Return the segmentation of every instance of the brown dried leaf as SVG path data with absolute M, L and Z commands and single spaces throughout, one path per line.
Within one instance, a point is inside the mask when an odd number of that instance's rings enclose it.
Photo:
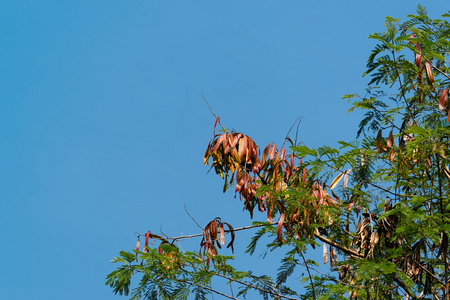
M 276 148 L 276 144 L 274 143 L 270 152 L 270 160 L 273 160 L 275 154 Z
M 220 230 L 220 242 L 223 246 L 225 244 L 225 240 L 224 225 L 225 224 L 221 223 L 219 224 Z
M 342 187 L 343 190 L 347 188 L 348 182 L 348 180 L 350 172 L 352 172 L 352 169 L 349 169 L 345 171 L 345 174 L 343 182 Z
M 444 89 L 441 93 L 441 95 L 439 103 L 439 109 L 442 110 L 444 109 L 445 103 L 444 103 L 447 97 L 448 91 L 448 89 Z
M 394 147 L 392 147 L 391 152 L 389 158 L 390 162 L 392 162 L 394 160 L 395 156 L 395 151 Z
M 150 231 L 148 231 L 145 236 L 145 243 L 143 251 L 143 253 L 147 253 L 147 251 L 148 243 L 150 235 Z
M 393 134 L 392 131 L 391 131 L 388 137 L 387 143 L 387 147 L 389 147 L 389 148 L 393 146 L 394 142 Z
M 282 234 L 282 227 L 285 219 L 285 215 L 283 212 L 280 216 L 278 223 L 277 229 L 277 233 L 278 241 L 280 242 L 282 241 L 282 237 L 281 232 Z
M 227 223 L 223 223 L 228 226 L 230 234 L 231 234 L 231 239 L 230 243 L 227 246 L 227 248 L 231 247 L 232 251 L 233 254 L 234 252 L 234 243 L 233 245 L 235 238 L 234 228 L 229 224 Z
M 341 172 L 332 182 L 329 187 L 330 187 L 331 190 L 335 188 L 340 181 L 342 179 L 346 172 Z
M 136 251 L 139 251 L 140 245 L 140 241 L 138 238 L 136 246 Z M 136 253 L 136 262 L 138 262 L 138 253 Z
M 417 54 L 416 52 L 415 57 L 415 62 L 417 67 L 420 68 L 422 59 L 421 60 L 422 56 L 421 54 Z
M 323 262 L 325 265 L 328 261 L 328 256 L 326 243 L 324 243 L 323 246 Z
M 430 84 L 433 84 L 434 83 L 434 79 L 430 63 L 429 62 L 425 62 L 425 65 L 427 78 Z
M 382 132 L 383 131 L 379 130 L 375 141 L 376 145 L 377 153 L 380 154 L 384 152 L 383 149 Z

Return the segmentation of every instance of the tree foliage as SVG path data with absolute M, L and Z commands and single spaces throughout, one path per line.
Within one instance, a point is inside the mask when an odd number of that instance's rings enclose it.
M 143 251 L 138 243 L 135 252 L 123 252 L 112 261 L 121 265 L 106 278 L 115 293 L 130 295 L 132 299 L 185 299 L 191 294 L 197 299 L 205 299 L 212 294 L 234 299 L 245 297 L 249 291 L 255 291 L 265 299 L 450 299 L 449 241 L 450 219 L 450 125 L 450 79 L 449 72 L 450 34 L 449 13 L 436 20 L 429 18 L 425 9 L 418 5 L 417 13 L 404 22 L 390 17 L 385 18 L 386 32 L 369 35 L 378 43 L 369 56 L 365 76 L 370 76 L 370 83 L 364 95 L 353 94 L 344 96 L 352 105 L 351 111 L 361 109 L 366 111 L 357 131 L 357 140 L 349 142 L 340 141 L 338 149 L 325 146 L 313 149 L 286 138 L 290 148 L 271 143 L 262 150 L 248 135 L 224 130 L 214 135 L 207 147 L 204 159 L 224 181 L 224 191 L 232 187 L 252 218 L 256 209 L 267 214 L 267 222 L 255 222 L 250 226 L 236 229 L 217 218 L 208 223 L 198 236 L 202 237 L 199 252 L 183 252 L 175 245 L 183 237 L 167 238 L 146 232 Z M 276 278 L 235 269 L 232 265 L 233 256 L 220 255 L 222 245 L 232 248 L 236 231 L 259 227 L 249 244 L 247 251 L 252 254 L 263 235 L 270 238 L 269 249 L 284 248 L 286 254 L 281 260 Z M 323 259 L 330 267 L 328 275 L 317 272 L 318 263 L 308 258 L 308 248 L 323 247 Z M 216 290 L 212 284 L 215 278 L 222 278 L 240 288 L 233 293 Z M 290 275 L 299 267 L 309 275 L 295 285 L 286 285 Z M 131 277 L 141 282 L 130 292 Z M 158 248 L 149 247 L 149 239 L 159 240 Z

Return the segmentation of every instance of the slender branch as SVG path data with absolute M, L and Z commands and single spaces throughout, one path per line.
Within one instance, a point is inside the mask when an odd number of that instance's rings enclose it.
M 444 76 L 448 79 L 450 79 L 450 76 L 438 68 L 434 65 L 433 65 L 431 61 L 426 58 L 427 57 L 422 56 L 422 58 L 426 60 L 431 66 L 432 67 L 436 70 L 441 74 Z
M 324 242 L 347 253 L 357 257 L 364 258 L 364 255 L 357 252 L 351 249 L 349 249 L 341 245 L 326 238 L 319 234 L 318 230 L 316 229 L 315 233 L 314 231 L 314 236 L 316 237 L 323 242 Z
M 187 204 L 184 204 L 184 208 L 189 217 L 190 217 L 201 230 L 203 230 L 203 229 L 191 215 L 188 211 L 186 205 Z
M 203 98 L 210 110 L 214 117 L 217 119 L 217 117 L 210 106 L 203 93 L 201 93 L 201 94 Z M 226 130 L 225 129 L 224 127 L 220 121 L 220 118 L 219 121 L 218 121 L 222 128 L 222 129 Z
M 298 123 L 299 126 L 301 121 L 301 120 L 300 119 L 303 117 L 298 117 L 292 125 L 289 130 L 281 146 L 282 149 L 283 147 L 285 143 L 285 142 L 289 136 L 289 134 L 294 126 L 295 126 L 296 122 L 300 120 Z M 298 126 L 297 128 L 297 133 L 298 131 Z
M 173 242 L 177 240 L 179 240 L 190 239 L 190 238 L 203 236 L 203 233 L 189 235 L 185 235 L 176 237 L 170 237 L 164 238 L 155 234 L 150 233 L 150 238 L 154 239 L 158 239 L 164 241 L 168 243 L 168 241 L 166 240 L 172 240 Z M 243 226 L 245 227 L 236 228 L 233 230 L 234 232 L 244 230 L 255 228 L 259 227 L 266 226 L 266 224 L 255 224 L 257 225 Z M 279 224 L 275 222 L 268 224 L 270 225 L 274 225 Z M 137 233 L 138 236 L 145 236 L 145 234 Z M 226 233 L 231 232 L 231 230 L 225 230 Z
M 309 268 L 309 267 L 304 256 L 302 251 L 299 251 L 299 253 L 300 253 L 303 260 L 309 276 L 311 284 L 312 289 L 313 299 L 316 299 L 315 292 L 314 284 L 312 278 Z
M 411 298 L 412 300 L 417 299 L 417 297 L 415 297 L 414 293 L 411 291 L 409 289 L 406 285 L 406 284 L 401 281 L 398 277 L 394 277 L 394 281 L 401 287 L 405 290 L 405 291 Z
M 427 273 L 435 280 L 443 286 L 445 286 L 444 282 L 443 282 L 438 278 L 431 272 L 426 268 L 423 266 L 413 258 L 411 257 L 410 259 L 416 263 L 421 269 Z

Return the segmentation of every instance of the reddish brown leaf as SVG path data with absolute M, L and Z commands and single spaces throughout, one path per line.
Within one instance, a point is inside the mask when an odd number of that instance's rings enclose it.
M 148 243 L 150 235 L 150 231 L 148 231 L 145 235 L 145 243 L 143 252 L 146 253 L 147 251 Z
M 217 139 L 216 144 L 214 148 L 213 152 L 216 152 L 217 150 L 225 139 L 226 139 L 226 133 L 225 133 L 221 135 L 219 135 L 221 136 Z
M 430 84 L 434 83 L 434 79 L 430 63 L 429 62 L 425 62 L 425 65 L 427 78 Z
M 347 210 L 350 210 L 356 202 L 356 199 L 350 203 L 347 207 Z
M 282 227 L 285 219 L 285 215 L 283 212 L 280 216 L 278 223 L 277 232 L 278 241 L 280 242 L 282 241 L 282 237 L 281 232 L 282 234 Z
M 335 191 L 331 190 L 333 196 L 339 203 L 340 205 L 341 203 L 341 202 L 339 198 L 334 192 Z
M 394 147 L 392 147 L 391 152 L 389 158 L 390 162 L 392 162 L 393 161 L 395 156 L 395 152 Z
M 220 117 L 219 115 L 216 119 L 216 120 L 214 125 L 213 136 L 215 136 L 215 129 L 217 125 L 218 121 L 219 122 Z
M 386 151 L 387 150 L 382 137 L 382 132 L 383 131 L 379 130 L 375 141 L 376 145 L 377 153 L 380 154 Z
M 439 103 L 439 109 L 442 110 L 443 110 L 445 105 L 445 101 L 447 97 L 448 91 L 448 89 L 444 89 L 441 93 L 441 95 Z
M 416 36 L 412 33 L 411 32 L 410 39 L 416 38 L 414 37 Z M 408 42 L 412 45 L 414 43 L 411 41 Z
M 220 223 L 219 228 L 220 226 L 220 242 L 223 246 L 225 244 L 225 240 L 224 225 L 223 223 Z
M 140 245 L 140 240 L 138 239 L 136 246 L 136 251 L 139 251 Z M 138 262 L 138 253 L 136 253 L 136 262 Z
M 416 52 L 415 57 L 415 62 L 417 67 L 420 68 L 421 66 L 422 56 L 421 54 L 417 54 Z
M 276 144 L 274 143 L 270 152 L 270 160 L 273 160 L 275 154 L 276 148 Z
M 421 48 L 418 42 L 416 42 L 416 47 L 417 51 L 421 54 L 422 53 Z
M 280 160 L 284 160 L 285 156 L 285 149 L 283 148 L 281 148 L 281 153 Z
M 307 173 L 306 175 L 306 170 L 307 169 L 303 168 L 302 181 L 304 183 L 306 183 L 306 177 Z
M 394 142 L 393 134 L 392 131 L 391 131 L 388 138 L 387 143 L 387 147 L 392 147 Z
M 243 136 L 240 140 L 239 145 L 239 156 L 242 164 L 243 163 L 246 161 L 246 156 L 248 144 L 247 141 L 247 136 Z
M 337 256 L 336 252 L 333 247 L 330 246 L 330 265 L 331 269 L 333 267 L 335 262 L 337 262 Z

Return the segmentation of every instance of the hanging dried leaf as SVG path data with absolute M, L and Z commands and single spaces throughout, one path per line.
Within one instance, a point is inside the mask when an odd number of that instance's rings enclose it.
M 277 232 L 278 241 L 280 242 L 282 241 L 282 237 L 281 232 L 282 234 L 282 227 L 285 219 L 285 215 L 283 212 L 280 216 L 278 223 Z
M 140 242 L 139 238 L 138 238 L 136 246 L 136 251 L 139 251 L 140 246 Z M 138 253 L 136 253 L 136 262 L 138 262 Z
M 417 54 L 416 52 L 415 57 L 415 62 L 417 67 L 420 68 L 422 59 L 422 55 L 421 54 Z
M 330 246 L 330 266 L 332 269 L 334 265 L 337 261 L 337 256 L 336 252 L 333 247 Z
M 389 148 L 393 146 L 394 140 L 393 136 L 393 132 L 391 131 L 388 138 L 387 143 L 387 147 Z
M 350 172 L 352 172 L 352 169 L 349 169 L 345 171 L 345 174 L 342 186 L 343 191 L 344 190 L 346 189 L 348 184 L 348 180 Z
M 328 256 L 326 243 L 324 243 L 323 246 L 323 262 L 325 265 L 328 261 Z
M 213 136 L 215 136 L 215 130 L 220 118 L 220 117 L 219 115 L 216 119 L 214 126 L 213 132 Z
M 391 152 L 389 158 L 390 162 L 392 162 L 394 160 L 395 156 L 395 151 L 394 147 L 392 147 Z
M 226 223 L 223 223 L 228 226 L 230 234 L 231 234 L 231 241 L 228 243 L 227 248 L 231 247 L 232 251 L 233 254 L 234 252 L 234 244 L 235 236 L 234 229 L 230 224 Z
M 416 38 L 414 37 L 416 36 L 412 33 L 411 32 L 410 39 Z M 413 45 L 413 42 L 411 41 L 408 42 L 412 45 Z
M 332 182 L 330 186 L 330 189 L 334 189 L 343 177 L 345 174 L 345 172 L 341 172 Z
M 274 143 L 270 152 L 270 160 L 273 160 L 275 154 L 276 148 L 276 144 Z
M 375 141 L 377 152 L 379 154 L 383 153 L 384 152 L 383 149 L 384 145 L 383 144 L 382 136 L 382 132 L 383 131 L 379 130 Z
M 148 231 L 145 235 L 145 243 L 143 253 L 147 253 L 147 252 L 148 243 L 150 235 L 150 231 Z
M 220 244 L 223 245 L 225 244 L 225 239 L 224 224 L 222 223 L 221 222 L 219 226 L 220 228 Z
M 416 48 L 419 53 L 422 54 L 421 48 L 418 42 L 416 42 Z
M 447 97 L 448 91 L 448 89 L 444 89 L 441 93 L 439 104 L 439 109 L 442 110 L 443 110 L 445 105 L 445 101 Z
M 429 84 L 433 84 L 434 83 L 434 79 L 430 63 L 429 62 L 425 62 L 426 73 Z

